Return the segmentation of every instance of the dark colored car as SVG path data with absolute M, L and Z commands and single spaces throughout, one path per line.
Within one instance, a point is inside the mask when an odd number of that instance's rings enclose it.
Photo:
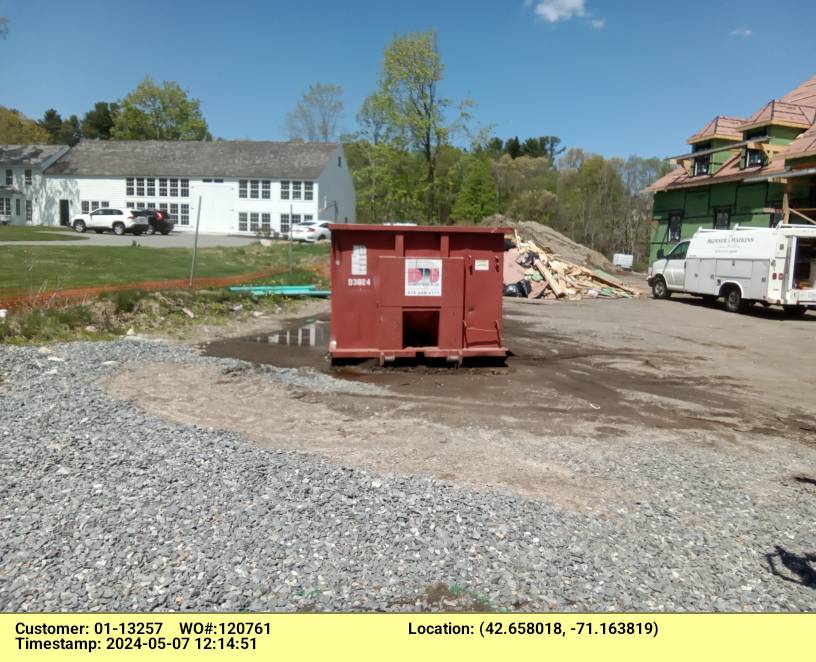
M 167 235 L 174 229 L 175 221 L 174 217 L 167 212 L 162 210 L 150 209 L 138 209 L 133 212 L 134 216 L 146 218 L 148 224 L 148 228 L 144 233 L 149 235 L 159 233 L 163 235 Z

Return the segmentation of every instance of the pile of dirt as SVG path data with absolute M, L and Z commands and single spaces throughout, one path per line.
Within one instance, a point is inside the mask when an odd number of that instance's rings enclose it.
M 481 224 L 497 227 L 505 226 L 514 228 L 524 239 L 533 241 L 541 248 L 568 261 L 582 266 L 596 268 L 609 272 L 619 271 L 605 256 L 598 252 L 576 242 L 548 226 L 533 221 L 516 221 L 504 216 L 496 214 L 483 220 Z

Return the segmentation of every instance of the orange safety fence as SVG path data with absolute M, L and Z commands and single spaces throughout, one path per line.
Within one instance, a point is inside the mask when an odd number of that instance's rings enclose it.
M 188 289 L 190 285 L 188 277 L 183 279 L 146 281 L 130 283 L 81 287 L 40 291 L 22 294 L 6 295 L 0 292 L 0 308 L 13 309 L 23 307 L 41 307 L 57 303 L 66 303 L 74 301 L 83 301 L 103 293 L 130 290 L 144 290 L 153 291 L 169 289 Z M 239 284 L 284 273 L 287 269 L 267 269 L 247 274 L 225 277 L 194 278 L 192 289 L 197 289 L 207 287 L 222 287 Z

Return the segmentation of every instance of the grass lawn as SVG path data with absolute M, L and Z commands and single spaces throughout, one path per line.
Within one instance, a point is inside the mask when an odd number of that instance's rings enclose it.
M 184 248 L 149 248 L 137 246 L 4 246 L 0 252 L 0 295 L 87 286 L 132 283 L 158 280 L 188 278 L 193 250 Z M 198 249 L 196 277 L 222 277 L 240 275 L 271 268 L 286 268 L 288 264 L 288 245 L 283 242 L 269 247 L 254 245 L 243 247 Z M 294 267 L 299 270 L 327 259 L 328 245 L 297 245 L 292 247 Z
M 7 241 L 73 241 L 87 239 L 69 229 L 61 227 L 39 226 L 19 226 L 10 225 L 6 226 L 0 226 L 0 242 Z

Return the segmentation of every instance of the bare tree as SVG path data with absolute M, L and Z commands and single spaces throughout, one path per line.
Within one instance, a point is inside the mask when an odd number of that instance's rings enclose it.
M 4 16 L 0 16 L 0 38 L 6 39 L 8 32 L 8 18 Z
M 318 83 L 311 85 L 296 106 L 285 118 L 285 124 L 290 139 L 297 139 L 320 142 L 331 142 L 336 136 L 338 122 L 343 110 L 342 89 L 339 85 Z

